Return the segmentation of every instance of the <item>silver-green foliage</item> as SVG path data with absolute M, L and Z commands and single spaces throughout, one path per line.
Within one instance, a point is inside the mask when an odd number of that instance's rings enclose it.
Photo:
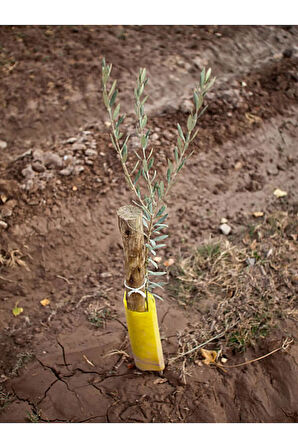
M 126 115 L 120 113 L 120 103 L 117 99 L 118 92 L 116 80 L 110 81 L 112 66 L 102 59 L 102 76 L 103 98 L 111 123 L 111 141 L 120 159 L 126 180 L 136 199 L 135 204 L 143 210 L 143 216 L 144 232 L 146 244 L 146 276 L 147 290 L 151 292 L 155 288 L 164 286 L 163 282 L 152 281 L 152 277 L 165 275 L 167 272 L 153 271 L 149 270 L 149 264 L 158 269 L 157 263 L 151 257 L 156 256 L 157 250 L 166 246 L 164 241 L 169 235 L 161 233 L 168 227 L 165 223 L 167 217 L 165 200 L 176 180 L 178 174 L 192 154 L 188 149 L 198 132 L 196 126 L 199 119 L 208 106 L 203 107 L 204 99 L 207 92 L 214 84 L 215 78 L 211 78 L 211 67 L 206 72 L 204 68 L 200 75 L 200 80 L 193 92 L 193 109 L 187 120 L 187 129 L 184 133 L 180 124 L 177 124 L 177 142 L 173 152 L 173 157 L 168 160 L 167 172 L 165 179 L 161 179 L 154 167 L 154 149 L 149 146 L 150 131 L 147 127 L 148 118 L 145 112 L 145 104 L 148 98 L 143 92 L 148 81 L 145 67 L 140 69 L 134 91 L 135 103 L 135 111 L 137 118 L 136 130 L 139 140 L 139 150 L 129 150 L 128 146 L 130 135 L 125 135 L 120 131 Z M 129 169 L 128 160 L 132 151 L 136 157 L 136 162 L 133 169 Z M 143 188 L 139 182 L 142 176 L 144 180 Z M 162 298 L 154 293 L 157 298 Z

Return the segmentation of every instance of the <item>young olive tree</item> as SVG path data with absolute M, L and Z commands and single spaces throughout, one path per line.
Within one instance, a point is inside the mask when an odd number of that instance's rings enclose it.
M 167 171 L 164 180 L 154 167 L 154 149 L 149 144 L 150 130 L 147 126 L 148 117 L 145 112 L 145 104 L 148 98 L 144 92 L 148 79 L 145 67 L 140 69 L 134 91 L 136 121 L 136 131 L 139 141 L 139 149 L 129 149 L 130 134 L 125 135 L 121 130 L 126 115 L 120 113 L 120 103 L 117 99 L 117 80 L 110 81 L 112 66 L 102 59 L 102 83 L 104 104 L 108 112 L 111 125 L 111 140 L 114 148 L 119 156 L 127 184 L 135 197 L 133 203 L 142 209 L 146 251 L 145 256 L 145 270 L 146 290 L 152 293 L 154 288 L 162 288 L 165 283 L 155 279 L 167 273 L 158 270 L 158 265 L 152 257 L 156 256 L 158 250 L 166 246 L 165 241 L 168 237 L 164 230 L 168 227 L 166 221 L 168 216 L 166 202 L 168 196 L 177 179 L 178 175 L 191 155 L 190 146 L 198 133 L 197 124 L 199 119 L 208 107 L 204 103 L 205 95 L 215 82 L 215 77 L 211 78 L 211 67 L 205 72 L 205 68 L 201 71 L 200 80 L 193 92 L 193 109 L 187 120 L 187 130 L 184 134 L 181 125 L 177 123 L 177 141 L 173 151 L 173 157 L 167 160 Z M 134 155 L 136 162 L 131 170 L 129 157 Z M 162 298 L 154 292 L 154 296 L 162 300 Z M 150 265 L 157 270 L 153 271 Z M 141 178 L 145 180 L 141 183 Z

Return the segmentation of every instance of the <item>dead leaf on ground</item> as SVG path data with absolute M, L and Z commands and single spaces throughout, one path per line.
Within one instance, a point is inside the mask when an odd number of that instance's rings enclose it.
M 216 362 L 217 356 L 217 352 L 213 350 L 209 350 L 201 348 L 201 353 L 204 358 L 203 363 L 206 365 L 215 364 Z
M 16 306 L 15 306 L 12 311 L 13 315 L 16 317 L 22 313 L 23 312 L 23 308 Z
M 46 298 L 42 300 L 41 299 L 40 304 L 45 307 L 46 306 L 50 304 L 50 300 Z
M 164 266 L 168 267 L 174 264 L 175 262 L 176 261 L 172 258 L 171 258 L 167 260 L 163 263 L 164 265 Z
M 282 190 L 278 188 L 276 189 L 275 189 L 273 193 L 277 198 L 281 198 L 287 196 L 287 192 Z
M 153 258 L 154 261 L 158 263 L 161 262 L 162 258 L 163 257 L 157 256 Z
M 259 211 L 255 211 L 254 213 L 253 211 L 253 216 L 257 218 L 257 217 L 261 217 L 264 216 L 264 212 Z
M 158 378 L 152 383 L 155 384 L 161 384 L 166 382 L 169 380 L 166 378 Z

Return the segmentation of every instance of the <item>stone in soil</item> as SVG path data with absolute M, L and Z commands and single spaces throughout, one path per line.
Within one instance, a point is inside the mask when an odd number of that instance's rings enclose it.
M 0 220 L 0 228 L 7 229 L 8 225 L 5 221 Z
M 7 143 L 4 141 L 0 140 L 0 149 L 3 150 L 7 148 Z
M 219 228 L 224 235 L 229 235 L 231 231 L 231 227 L 228 224 L 224 223 L 223 225 L 222 223 L 219 227 Z
M 47 168 L 61 168 L 63 164 L 63 162 L 60 156 L 56 154 L 49 151 L 44 154 L 44 163 Z

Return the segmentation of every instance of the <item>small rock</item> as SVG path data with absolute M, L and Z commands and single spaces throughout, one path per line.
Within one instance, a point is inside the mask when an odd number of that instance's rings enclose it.
M 92 160 L 86 159 L 85 160 L 86 165 L 93 166 L 94 164 L 94 162 Z
M 38 149 L 37 149 L 32 152 L 32 156 L 34 161 L 38 161 L 43 162 L 44 156 L 44 152 L 42 150 Z
M 11 200 L 7 202 L 6 203 L 3 207 L 1 207 L 0 211 L 0 215 L 2 218 L 6 218 L 11 216 L 13 211 L 13 210 L 17 204 L 17 201 L 15 200 Z
M 40 173 L 45 171 L 45 167 L 43 165 L 40 161 L 33 161 L 32 166 L 33 170 Z
M 256 261 L 256 259 L 254 258 L 247 258 L 246 261 L 247 265 L 250 266 L 254 266 Z
M 222 218 L 221 220 L 221 224 L 225 224 L 229 221 L 225 218 Z
M 8 225 L 5 221 L 0 220 L 0 228 L 7 229 Z
M 72 144 L 76 142 L 77 140 L 77 138 L 73 137 L 69 138 L 67 141 L 66 139 L 66 143 Z
M 109 272 L 102 272 L 99 276 L 102 278 L 108 278 L 112 277 L 112 274 Z
M 5 150 L 7 147 L 7 142 L 0 140 L 0 148 L 1 150 Z
M 22 174 L 24 178 L 30 179 L 34 177 L 35 175 L 35 174 L 33 170 L 31 165 L 28 165 L 27 167 L 22 170 Z
M 44 154 L 44 163 L 47 168 L 61 168 L 63 164 L 63 162 L 61 158 L 58 154 L 53 153 L 49 151 Z
M 74 174 L 77 175 L 84 171 L 84 167 L 82 165 L 79 165 L 75 166 L 74 170 Z
M 67 176 L 71 175 L 73 171 L 73 167 L 71 166 L 67 166 L 69 167 L 62 169 L 63 170 L 59 171 L 59 174 L 63 176 Z
M 231 227 L 228 224 L 224 223 L 223 225 L 222 223 L 219 227 L 219 228 L 224 235 L 229 235 L 231 231 Z
M 96 152 L 94 149 L 88 149 L 85 151 L 85 155 L 91 158 L 96 158 L 97 154 L 97 150 Z
M 82 143 L 75 143 L 74 145 L 73 143 L 72 150 L 75 151 L 82 151 L 86 149 L 86 146 Z

